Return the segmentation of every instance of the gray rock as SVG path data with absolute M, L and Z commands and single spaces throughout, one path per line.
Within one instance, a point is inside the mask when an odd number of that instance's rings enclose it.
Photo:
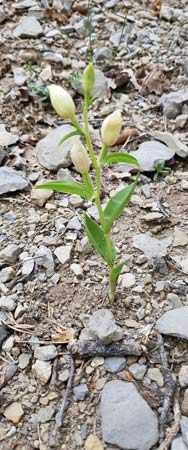
M 51 344 L 52 345 L 40 346 L 36 346 L 34 350 L 34 357 L 42 361 L 48 361 L 54 359 L 57 355 L 57 351 L 55 345 Z
M 188 448 L 188 417 L 183 416 L 181 419 L 180 423 L 181 431 L 184 443 L 187 445 Z
M 179 90 L 179 91 L 168 93 L 170 94 L 163 94 L 160 100 L 160 103 L 163 109 L 163 114 L 170 119 L 174 119 L 179 115 L 181 114 L 183 104 L 187 102 L 188 102 L 188 90 Z
M 6 154 L 2 147 L 0 147 L 0 166 L 1 166 L 5 158 Z
M 13 69 L 14 81 L 17 86 L 23 86 L 27 79 L 27 74 L 25 70 L 21 67 L 17 67 Z
M 164 256 L 167 254 L 167 250 L 171 243 L 172 239 L 170 238 L 163 239 L 161 240 L 154 238 L 149 235 L 145 234 L 139 234 L 134 236 L 133 241 L 133 247 L 134 247 L 140 250 L 147 256 L 151 258 L 157 258 L 160 256 Z
M 9 281 L 15 276 L 15 272 L 13 268 L 11 267 L 7 267 L 3 268 L 0 272 L 0 282 L 5 283 L 8 281 Z
M 4 22 L 6 18 L 6 15 L 4 10 L 0 5 L 0 24 Z
M 179 383 L 182 388 L 187 388 L 188 386 L 188 365 L 183 365 L 185 366 L 182 366 L 179 372 Z
M 119 372 L 125 368 L 126 366 L 126 358 L 122 357 L 107 357 L 105 360 L 105 368 L 108 372 L 115 373 Z
M 28 181 L 27 181 L 16 171 L 8 167 L 0 167 L 0 194 L 2 194 L 19 190 L 25 189 L 28 185 Z
M 9 245 L 0 251 L 0 266 L 7 263 L 8 264 L 15 263 L 18 257 L 21 252 L 21 250 L 19 246 L 15 244 L 9 244 Z
M 95 56 L 95 60 L 98 62 L 110 62 L 113 56 L 113 54 L 111 48 L 107 47 L 103 47 L 99 49 L 98 49 L 96 54 Z
M 16 37 L 25 38 L 29 37 L 30 38 L 35 38 L 40 36 L 43 34 L 43 30 L 40 24 L 37 19 L 33 16 L 23 16 L 19 24 L 16 28 L 14 32 L 14 36 Z
M 110 42 L 116 47 L 117 47 L 121 44 L 120 43 L 125 45 L 128 44 L 130 34 L 132 29 L 132 25 L 130 24 L 124 28 L 123 33 L 122 30 L 116 32 L 116 31 L 111 34 L 110 38 Z
M 68 222 L 67 227 L 67 229 L 77 230 L 77 231 L 81 230 L 82 227 L 78 219 L 76 218 L 78 217 L 72 217 L 72 219 Z
M 66 263 L 70 260 L 71 256 L 72 250 L 73 247 L 71 245 L 67 245 L 65 246 L 61 246 L 57 247 L 54 253 L 57 257 L 61 264 L 65 264 Z
M 176 127 L 178 127 L 182 129 L 183 128 L 187 125 L 188 121 L 188 114 L 182 114 L 178 116 L 177 116 L 175 121 Z
M 166 161 L 171 160 L 174 156 L 176 151 L 168 147 L 162 143 L 158 141 L 152 140 L 153 141 L 148 141 L 141 144 L 137 150 L 130 153 L 132 156 L 136 157 L 140 165 L 142 171 L 154 171 L 157 164 L 159 163 L 163 163 Z
M 89 394 L 89 390 L 86 384 L 84 383 L 82 384 L 81 384 L 73 388 L 74 397 L 76 401 L 81 401 L 85 399 Z
M 73 142 L 73 138 L 71 138 L 66 141 L 57 149 L 58 144 L 61 138 L 70 132 L 74 131 L 74 127 L 67 125 L 63 125 L 48 133 L 48 135 L 37 143 L 36 150 L 36 155 L 41 165 L 49 170 L 57 170 L 62 167 L 68 167 L 71 165 L 70 152 Z
M 129 368 L 129 371 L 134 378 L 139 381 L 143 380 L 145 374 L 147 369 L 147 366 L 143 364 L 136 363 L 132 364 Z
M 15 294 L 11 294 L 13 295 L 4 296 L 0 297 L 0 308 L 5 311 L 14 311 L 16 307 L 16 304 L 15 299 L 17 298 Z
M 54 270 L 54 263 L 53 256 L 51 250 L 47 247 L 43 245 L 41 245 L 37 251 L 35 255 L 36 259 L 36 262 L 38 266 L 41 266 L 47 269 L 47 275 L 49 276 L 53 274 Z
M 172 441 L 171 450 L 187 450 L 187 447 L 184 442 L 182 437 L 180 437 L 182 436 L 178 437 Z
M 55 409 L 50 406 L 44 406 L 46 407 L 41 407 L 37 415 L 37 419 L 39 423 L 44 423 L 49 422 L 52 418 L 55 412 Z
M 89 322 L 89 329 L 90 333 L 93 337 L 95 339 L 106 345 L 107 345 L 111 343 L 122 339 L 123 337 L 123 332 L 121 328 L 115 324 L 115 321 L 113 315 L 111 311 L 107 309 L 101 309 L 95 312 L 94 312 Z
M 36 378 L 40 380 L 42 384 L 46 384 L 49 380 L 51 375 L 52 369 L 51 365 L 50 363 L 46 361 L 36 360 L 36 361 L 32 366 L 32 371 Z
M 99 97 L 105 97 L 107 94 L 107 80 L 105 76 L 101 70 L 97 69 L 95 69 L 95 84 L 93 89 L 91 93 L 92 96 L 96 95 Z M 72 84 L 73 88 L 80 94 L 83 95 L 82 82 L 81 78 L 78 79 L 73 81 Z
M 163 19 L 167 21 L 171 21 L 173 19 L 174 15 L 174 9 L 170 7 L 166 4 L 162 4 L 160 10 L 160 19 Z
M 148 378 L 153 381 L 154 381 L 161 387 L 162 387 L 164 383 L 162 374 L 161 373 L 160 369 L 156 368 L 149 368 L 147 374 Z
M 167 312 L 158 320 L 156 325 L 158 330 L 161 334 L 169 335 L 188 340 L 188 306 L 178 308 L 171 310 Z
M 15 144 L 18 140 L 18 136 L 10 132 L 7 132 L 4 125 L 2 124 L 0 124 L 0 146 L 9 146 Z
M 173 293 L 168 293 L 166 301 L 169 306 L 174 309 L 177 308 L 181 308 L 183 305 L 178 295 Z
M 133 383 L 121 381 L 109 381 L 104 388 L 102 394 L 100 409 L 102 420 L 102 430 L 103 440 L 108 443 L 116 445 L 124 450 L 149 450 L 158 441 L 158 426 L 157 417 L 146 402 L 137 391 Z
M 23 370 L 24 369 L 28 366 L 32 357 L 32 354 L 30 353 L 21 353 L 18 360 L 19 360 L 18 367 L 19 365 L 19 368 Z

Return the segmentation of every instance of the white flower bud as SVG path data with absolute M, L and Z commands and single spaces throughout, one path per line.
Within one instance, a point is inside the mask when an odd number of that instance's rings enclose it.
M 89 63 L 85 69 L 83 73 L 82 84 L 82 85 L 84 92 L 91 93 L 92 89 L 94 88 L 95 82 L 95 72 L 93 63 Z
M 117 110 L 105 118 L 102 124 L 101 131 L 101 135 L 103 144 L 110 146 L 114 145 L 120 133 L 120 131 L 122 126 L 122 122 L 121 111 Z
M 71 119 L 74 116 L 75 112 L 75 106 L 72 98 L 68 92 L 63 88 L 61 86 L 55 85 L 49 85 L 48 88 L 51 102 L 53 107 L 59 116 L 67 119 Z
M 71 149 L 71 159 L 77 171 L 78 171 L 82 174 L 88 173 L 90 166 L 90 160 L 87 152 L 85 148 L 82 144 L 78 138 L 75 138 L 74 143 Z

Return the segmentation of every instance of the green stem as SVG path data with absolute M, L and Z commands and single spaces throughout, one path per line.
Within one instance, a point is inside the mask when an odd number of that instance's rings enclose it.
M 107 153 L 108 147 L 108 146 L 104 144 L 102 148 L 101 153 L 99 157 L 99 160 L 98 161 L 100 165 L 101 163 L 105 157 Z
M 91 192 L 93 196 L 94 192 L 94 188 L 92 180 L 89 174 L 90 173 L 86 173 L 82 174 L 83 179 L 90 193 Z
M 110 286 L 109 293 L 109 300 L 111 304 L 113 304 L 115 300 L 115 295 L 117 280 L 111 281 L 113 280 L 109 279 L 109 288 Z
M 76 117 L 74 115 L 71 119 L 71 121 L 74 127 L 79 131 L 81 135 L 85 137 L 85 133 L 81 126 L 80 125 Z

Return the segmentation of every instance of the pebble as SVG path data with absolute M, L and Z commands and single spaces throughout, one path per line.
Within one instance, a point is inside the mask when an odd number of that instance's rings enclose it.
M 25 369 L 29 364 L 32 357 L 31 353 L 21 353 L 23 354 L 19 355 L 18 361 L 18 365 L 21 370 Z
M 37 19 L 33 16 L 25 16 L 23 17 L 22 17 L 19 24 L 16 28 L 14 32 L 14 36 L 16 37 L 25 38 L 29 37 L 30 38 L 35 38 L 40 36 L 43 34 L 43 30 L 40 24 Z
M 68 246 L 61 246 L 57 247 L 54 253 L 57 257 L 61 264 L 65 264 L 70 261 L 72 251 L 73 247 L 70 245 L 66 245 Z
M 61 372 L 60 373 L 58 378 L 60 382 L 64 382 L 63 383 L 69 379 L 69 371 L 70 370 L 66 369 Z
M 188 181 L 184 179 L 185 180 L 182 180 L 181 184 L 181 188 L 186 191 L 188 190 Z
M 89 390 L 86 384 L 84 383 L 81 384 L 73 388 L 74 397 L 76 401 L 81 401 L 85 399 L 89 394 Z
M 6 311 L 10 311 L 11 312 L 15 310 L 16 306 L 16 301 L 14 300 L 18 297 L 15 295 L 10 295 L 8 296 L 4 296 L 0 297 L 0 308 Z
M 5 147 L 15 144 L 18 140 L 19 139 L 18 135 L 16 135 L 10 132 L 7 132 L 5 127 L 4 124 L 0 124 L 0 146 Z
M 162 214 L 158 212 L 151 212 L 147 214 L 143 217 L 143 220 L 146 222 L 156 222 L 162 219 L 163 218 L 163 214 Z
M 128 289 L 134 286 L 136 281 L 135 275 L 130 273 L 126 273 L 119 276 L 119 283 L 121 284 L 122 288 L 126 288 Z
M 150 380 L 154 381 L 159 385 L 157 386 L 163 387 L 164 381 L 163 382 L 163 377 L 160 370 L 157 368 L 149 368 L 147 372 L 148 379 L 149 377 L 150 379 Z
M 156 326 L 158 331 L 162 334 L 169 335 L 188 340 L 188 307 L 184 306 L 186 307 L 177 308 L 169 311 L 162 315 L 162 317 L 157 321 Z
M 184 393 L 183 402 L 182 400 L 181 409 L 182 413 L 184 416 L 188 416 L 188 389 L 186 389 Z
M 138 392 L 133 383 L 121 381 L 110 381 L 105 384 L 102 394 L 100 409 L 102 420 L 102 430 L 103 440 L 107 443 L 117 446 L 124 450 L 136 449 L 139 450 L 149 450 L 154 446 L 158 439 L 158 422 L 155 414 L 150 407 Z
M 178 377 L 180 385 L 183 388 L 187 388 L 188 386 L 188 365 L 183 365 L 185 366 L 182 366 L 179 372 L 179 376 Z
M 188 114 L 180 114 L 182 115 L 178 115 L 175 120 L 176 127 L 178 127 L 182 129 L 183 128 L 187 125 L 188 121 Z
M 111 343 L 122 339 L 123 337 L 123 332 L 121 328 L 115 324 L 115 321 L 112 312 L 108 309 L 101 309 L 95 312 L 94 312 L 89 321 L 89 330 L 92 337 L 97 340 L 106 345 L 110 344 Z
M 27 80 L 27 74 L 25 70 L 21 67 L 17 67 L 13 69 L 14 81 L 17 86 L 21 86 L 24 85 Z
M 65 135 L 71 133 L 69 132 L 75 131 L 73 127 L 69 125 L 61 125 L 48 133 L 48 135 L 37 143 L 36 148 L 36 155 L 39 162 L 42 166 L 49 170 L 57 170 L 63 167 L 67 167 L 71 166 L 70 152 L 73 142 L 73 138 L 70 138 L 63 143 L 62 145 L 57 148 L 59 142 Z
M 80 264 L 72 263 L 74 264 L 71 264 L 70 268 L 72 271 L 78 278 L 83 276 L 83 270 Z
M 51 376 L 52 368 L 50 363 L 45 361 L 40 361 L 42 360 L 37 359 L 35 363 L 32 366 L 32 371 L 35 377 L 40 380 L 42 384 L 46 384 L 49 380 Z
M 44 206 L 48 199 L 52 196 L 53 192 L 52 190 L 42 189 L 37 189 L 33 188 L 31 192 L 31 201 L 36 205 L 41 207 Z M 47 182 L 48 180 L 41 180 L 39 184 L 43 184 L 44 181 Z
M 147 366 L 143 364 L 135 363 L 133 364 L 131 364 L 130 368 L 129 366 L 129 371 L 134 378 L 139 381 L 142 381 L 146 372 L 147 368 Z
M 70 204 L 76 208 L 81 206 L 83 204 L 83 200 L 82 199 L 79 195 L 73 194 L 69 197 Z
M 5 263 L 9 264 L 14 263 L 15 263 L 18 257 L 21 252 L 21 248 L 18 245 L 14 244 L 10 244 L 2 250 L 0 252 L 0 265 L 2 265 Z
M 67 229 L 70 229 L 80 231 L 82 227 L 79 221 L 76 217 L 74 217 L 68 222 L 67 227 Z
M 45 268 L 46 270 L 47 275 L 50 276 L 53 274 L 54 270 L 54 263 L 53 256 L 51 251 L 47 246 L 43 245 L 41 245 L 37 251 L 35 255 L 36 259 L 36 264 Z
M 21 404 L 17 402 L 14 402 L 8 406 L 5 410 L 3 414 L 7 419 L 16 424 L 19 423 L 22 418 L 24 414 L 24 412 Z
M 40 407 L 38 414 L 37 415 L 37 419 L 39 423 L 45 423 L 50 421 L 54 415 L 55 411 L 56 410 L 52 407 L 50 406 Z
M 119 372 L 125 369 L 126 365 L 126 358 L 122 357 L 107 357 L 105 360 L 105 368 L 108 372 L 115 373 Z
M 13 336 L 9 336 L 3 343 L 2 348 L 2 350 L 6 352 L 10 352 L 12 350 L 14 343 L 14 338 Z
M 175 226 L 174 233 L 174 239 L 172 245 L 174 247 L 183 246 L 187 245 L 188 241 L 188 236 L 186 234 L 176 227 Z
M 174 308 L 179 308 L 183 306 L 183 305 L 178 295 L 173 293 L 169 293 L 168 292 L 166 301 L 170 307 L 176 309 Z
M 11 267 L 5 267 L 7 268 L 3 268 L 0 272 L 0 282 L 5 283 L 8 281 L 9 281 L 15 276 L 15 272 L 13 268 Z
M 57 352 L 56 348 L 52 343 L 51 345 L 41 346 L 36 346 L 34 350 L 34 357 L 42 361 L 49 361 L 53 359 L 57 356 Z
M 85 450 L 104 450 L 104 448 L 101 442 L 98 438 L 97 436 L 93 435 L 89 435 L 85 443 Z
M 24 178 L 16 171 L 9 167 L 8 167 L 2 166 L 4 167 L 0 167 L 0 194 L 2 194 L 19 190 L 25 189 L 28 185 L 28 181 Z

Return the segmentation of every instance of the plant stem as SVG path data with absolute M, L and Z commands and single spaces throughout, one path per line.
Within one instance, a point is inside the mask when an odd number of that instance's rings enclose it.
M 85 184 L 88 188 L 91 193 L 94 194 L 94 188 L 92 180 L 89 174 L 90 173 L 86 173 L 82 174 L 83 179 L 85 183 Z
M 111 281 L 111 279 L 109 279 L 109 288 L 110 286 L 109 293 L 109 300 L 111 304 L 113 304 L 115 300 L 115 296 L 116 286 L 117 280 Z
M 108 146 L 104 144 L 104 146 L 102 148 L 100 156 L 99 157 L 99 161 L 98 159 L 99 164 L 102 162 L 106 155 L 108 148 Z
M 71 119 L 71 121 L 73 125 L 80 133 L 83 137 L 85 137 L 85 133 L 84 130 L 83 130 L 75 116 L 74 115 Z

